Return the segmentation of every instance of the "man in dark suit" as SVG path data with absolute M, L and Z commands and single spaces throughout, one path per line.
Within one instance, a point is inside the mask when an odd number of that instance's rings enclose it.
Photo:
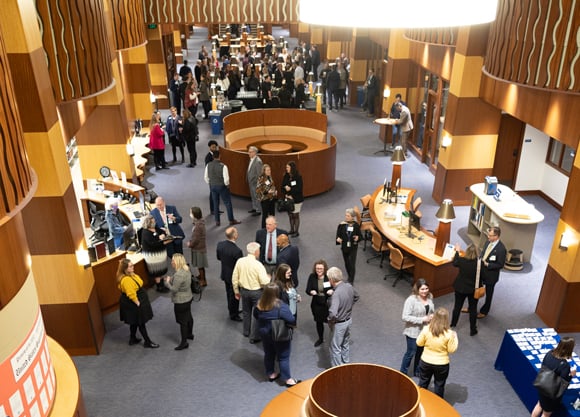
M 166 245 L 168 258 L 171 258 L 174 253 L 178 253 L 183 254 L 183 246 L 182 244 L 184 236 L 184 232 L 180 225 L 182 222 L 182 218 L 177 209 L 176 206 L 166 205 L 163 198 L 160 196 L 155 199 L 156 208 L 151 211 L 150 213 L 154 218 L 156 222 L 156 226 L 164 230 L 168 234 L 176 237 L 173 241 Z
M 239 315 L 239 300 L 235 298 L 235 294 L 233 290 L 232 279 L 232 274 L 237 260 L 243 257 L 243 252 L 236 244 L 238 237 L 238 230 L 234 227 L 228 227 L 225 232 L 226 239 L 218 243 L 216 249 L 217 258 L 221 263 L 221 271 L 220 278 L 224 281 L 226 292 L 227 303 L 230 319 L 241 323 L 242 319 Z
M 262 172 L 263 163 L 261 159 L 258 155 L 258 148 L 254 146 L 250 146 L 248 152 L 249 157 L 250 159 L 246 177 L 248 184 L 252 203 L 252 207 L 249 212 L 253 216 L 257 216 L 261 215 L 261 203 L 257 196 L 256 190 L 258 178 Z
M 495 286 L 499 279 L 500 270 L 503 268 L 506 258 L 506 247 L 500 240 L 501 231 L 499 227 L 490 227 L 487 231 L 488 241 L 483 249 L 482 256 L 481 277 L 486 287 L 486 299 L 484 304 L 481 308 L 477 318 L 483 318 L 488 315 L 491 305 Z
M 255 241 L 260 244 L 260 253 L 259 260 L 263 263 L 266 268 L 267 272 L 271 274 L 277 265 L 277 257 L 278 253 L 277 242 L 277 237 L 281 235 L 288 235 L 287 231 L 277 228 L 277 222 L 275 216 L 269 216 L 266 220 L 266 228 L 256 231 Z
M 277 261 L 277 265 L 284 264 L 282 263 L 289 265 L 291 268 L 291 275 L 293 283 L 294 288 L 297 288 L 299 284 L 298 275 L 298 269 L 300 265 L 299 248 L 290 244 L 289 237 L 284 234 L 277 236 L 278 252 Z

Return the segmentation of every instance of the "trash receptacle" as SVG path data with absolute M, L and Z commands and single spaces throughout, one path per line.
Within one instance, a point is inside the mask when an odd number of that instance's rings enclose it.
M 358 86 L 357 89 L 357 105 L 359 108 L 363 106 L 364 98 L 364 90 L 363 86 Z
M 217 110 L 209 112 L 209 116 L 211 124 L 211 130 L 213 135 L 219 135 L 221 134 L 222 126 L 222 122 L 221 111 Z
M 231 109 L 231 113 L 233 113 L 238 112 L 242 110 L 243 102 L 242 100 L 229 100 L 229 102 Z

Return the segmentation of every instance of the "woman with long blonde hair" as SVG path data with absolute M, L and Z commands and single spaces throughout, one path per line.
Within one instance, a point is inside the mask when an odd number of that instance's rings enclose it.
M 458 347 L 458 340 L 456 332 L 450 329 L 449 318 L 449 311 L 442 307 L 437 309 L 429 325 L 424 327 L 417 339 L 417 345 L 424 347 L 419 365 L 420 371 L 420 380 L 418 385 L 423 388 L 427 389 L 430 383 L 431 377 L 434 377 L 434 392 L 443 399 L 445 385 L 449 372 L 449 354 L 454 353 Z
M 188 340 L 193 340 L 193 318 L 191 312 L 191 305 L 193 298 L 193 294 L 191 290 L 191 273 L 186 261 L 182 254 L 177 253 L 172 256 L 172 266 L 175 272 L 172 277 L 166 277 L 164 282 L 166 287 L 170 289 L 172 301 L 174 305 L 174 312 L 176 321 L 180 326 L 180 332 L 181 340 L 179 345 L 174 349 L 179 351 L 189 347 Z

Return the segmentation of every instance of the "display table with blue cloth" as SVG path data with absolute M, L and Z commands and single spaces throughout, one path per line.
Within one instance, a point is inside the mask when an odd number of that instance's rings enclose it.
M 507 380 L 530 412 L 538 401 L 538 395 L 533 383 L 540 368 L 543 359 L 546 353 L 557 346 L 560 337 L 553 328 L 526 328 L 524 329 L 508 329 L 505 334 L 495 362 L 495 369 L 503 372 Z M 574 377 L 563 397 L 562 401 L 563 407 L 553 413 L 552 417 L 565 417 L 569 416 L 580 417 L 580 410 L 574 410 L 571 404 L 580 396 L 580 381 L 579 377 Z M 580 365 L 580 358 L 574 352 L 571 364 Z

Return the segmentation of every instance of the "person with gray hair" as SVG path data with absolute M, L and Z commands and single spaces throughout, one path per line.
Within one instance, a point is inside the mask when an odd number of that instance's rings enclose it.
M 332 335 L 330 346 L 330 361 L 332 367 L 350 363 L 350 330 L 352 323 L 352 310 L 354 303 L 358 301 L 359 295 L 355 288 L 349 282 L 344 282 L 342 273 L 340 269 L 336 267 L 332 267 L 327 270 L 327 275 L 334 292 L 331 297 L 331 304 L 329 309 L 328 322 Z
M 359 224 L 357 223 L 356 214 L 353 208 L 348 208 L 345 212 L 345 220 L 338 225 L 336 235 L 336 245 L 341 245 L 341 249 L 348 277 L 348 282 L 352 284 L 354 283 L 356 268 L 356 261 L 358 249 L 358 244 L 362 239 L 362 235 Z
M 260 216 L 262 208 L 261 207 L 261 202 L 257 195 L 257 187 L 258 179 L 262 172 L 263 163 L 258 154 L 258 148 L 255 146 L 250 146 L 248 149 L 248 154 L 250 159 L 247 171 L 246 177 L 248 184 L 250 192 L 252 207 L 248 212 L 252 214 L 252 216 Z
M 232 284 L 235 298 L 242 301 L 243 329 L 243 335 L 249 338 L 251 344 L 260 342 L 256 326 L 252 319 L 252 311 L 256 305 L 262 294 L 263 287 L 269 283 L 270 279 L 263 264 L 258 260 L 260 251 L 260 245 L 256 242 L 251 242 L 246 245 L 247 252 L 247 256 L 238 259 L 235 265 L 232 275 Z

